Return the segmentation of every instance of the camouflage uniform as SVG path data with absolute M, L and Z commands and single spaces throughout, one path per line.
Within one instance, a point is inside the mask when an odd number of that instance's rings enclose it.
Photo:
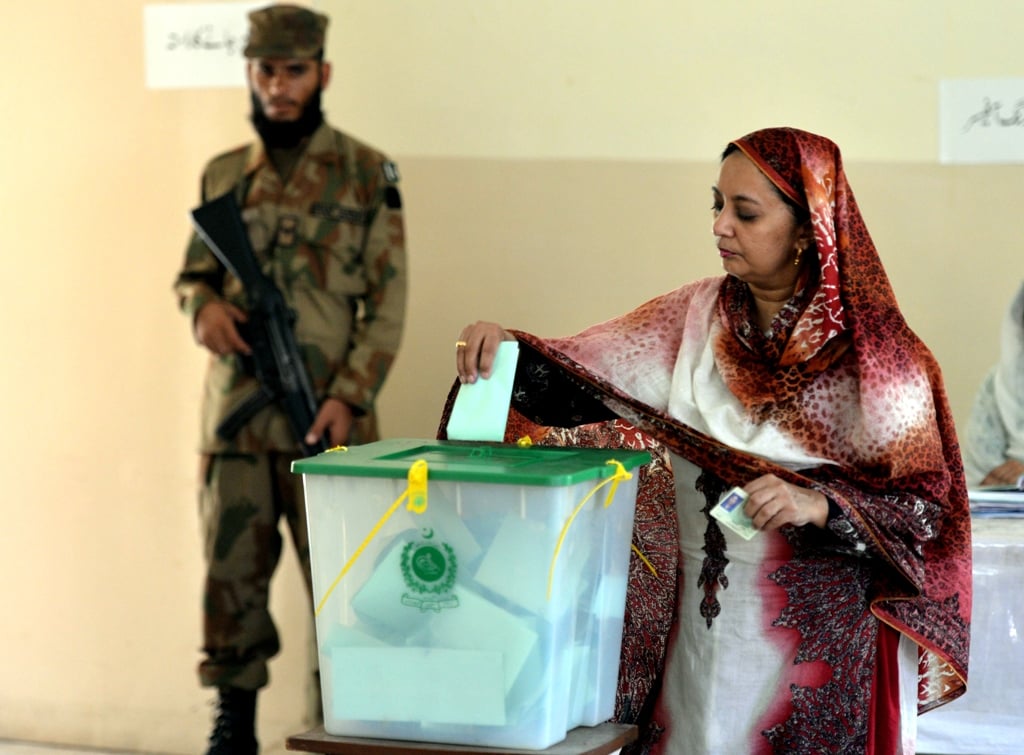
M 378 152 L 324 123 L 315 131 L 285 184 L 258 142 L 222 155 L 209 162 L 202 179 L 203 201 L 236 191 L 252 245 L 265 273 L 273 279 L 296 314 L 296 334 L 317 396 L 338 398 L 352 407 L 356 417 L 348 443 L 364 443 L 378 438 L 374 403 L 399 348 L 406 300 L 406 268 L 403 220 L 395 166 Z M 211 357 L 202 402 L 200 511 L 203 518 L 208 570 L 204 601 L 204 659 L 199 668 L 203 685 L 255 689 L 267 684 L 266 661 L 278 651 L 278 636 L 267 607 L 268 587 L 282 549 L 277 520 L 286 517 L 309 586 L 309 559 L 301 480 L 289 472 L 290 461 L 298 457 L 298 445 L 280 408 L 270 405 L 252 418 L 233 441 L 217 437 L 215 428 L 237 403 L 257 389 L 255 379 L 243 371 L 236 356 Z M 193 234 L 175 288 L 182 309 L 191 319 L 210 299 L 223 298 L 245 310 L 245 297 L 240 282 L 224 269 L 201 240 Z

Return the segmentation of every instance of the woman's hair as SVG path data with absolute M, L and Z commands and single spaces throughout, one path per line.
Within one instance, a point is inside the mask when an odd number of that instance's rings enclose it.
M 795 202 L 770 180 L 768 182 L 777 195 L 782 199 L 787 207 L 794 216 L 798 224 L 801 225 L 810 220 L 810 214 L 808 210 Z M 734 143 L 729 143 L 723 152 L 721 158 L 724 161 L 726 157 L 735 152 L 739 151 L 739 147 Z

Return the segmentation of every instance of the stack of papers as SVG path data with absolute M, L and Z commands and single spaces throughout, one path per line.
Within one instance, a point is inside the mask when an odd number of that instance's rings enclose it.
M 1012 485 L 1005 486 L 991 486 L 968 490 L 971 514 L 977 517 L 1024 517 L 1024 490 Z

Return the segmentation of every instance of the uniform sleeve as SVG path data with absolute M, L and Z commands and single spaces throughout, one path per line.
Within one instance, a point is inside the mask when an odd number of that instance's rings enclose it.
M 212 300 L 220 297 L 224 274 L 223 267 L 199 236 L 193 231 L 186 248 L 184 262 L 173 285 L 180 309 L 193 321 L 196 314 L 203 305 Z M 206 201 L 205 177 L 201 193 L 202 201 Z
M 329 383 L 328 395 L 346 402 L 358 413 L 370 411 L 394 361 L 403 333 L 407 296 L 407 268 L 403 212 L 394 164 L 386 163 L 382 166 L 383 180 L 376 207 L 366 233 L 363 258 L 367 283 L 367 289 L 360 308 L 348 358 Z

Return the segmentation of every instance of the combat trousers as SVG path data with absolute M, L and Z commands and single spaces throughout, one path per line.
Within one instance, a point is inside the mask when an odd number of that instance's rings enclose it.
M 312 598 L 308 538 L 301 476 L 292 474 L 289 468 L 296 455 L 274 453 L 253 455 L 204 455 L 201 463 L 199 501 L 207 574 L 203 590 L 203 659 L 198 667 L 202 686 L 259 689 L 268 683 L 267 661 L 280 651 L 279 636 L 269 610 L 269 587 L 282 553 L 283 539 L 278 525 L 283 518 L 291 536 L 306 584 L 312 617 Z

